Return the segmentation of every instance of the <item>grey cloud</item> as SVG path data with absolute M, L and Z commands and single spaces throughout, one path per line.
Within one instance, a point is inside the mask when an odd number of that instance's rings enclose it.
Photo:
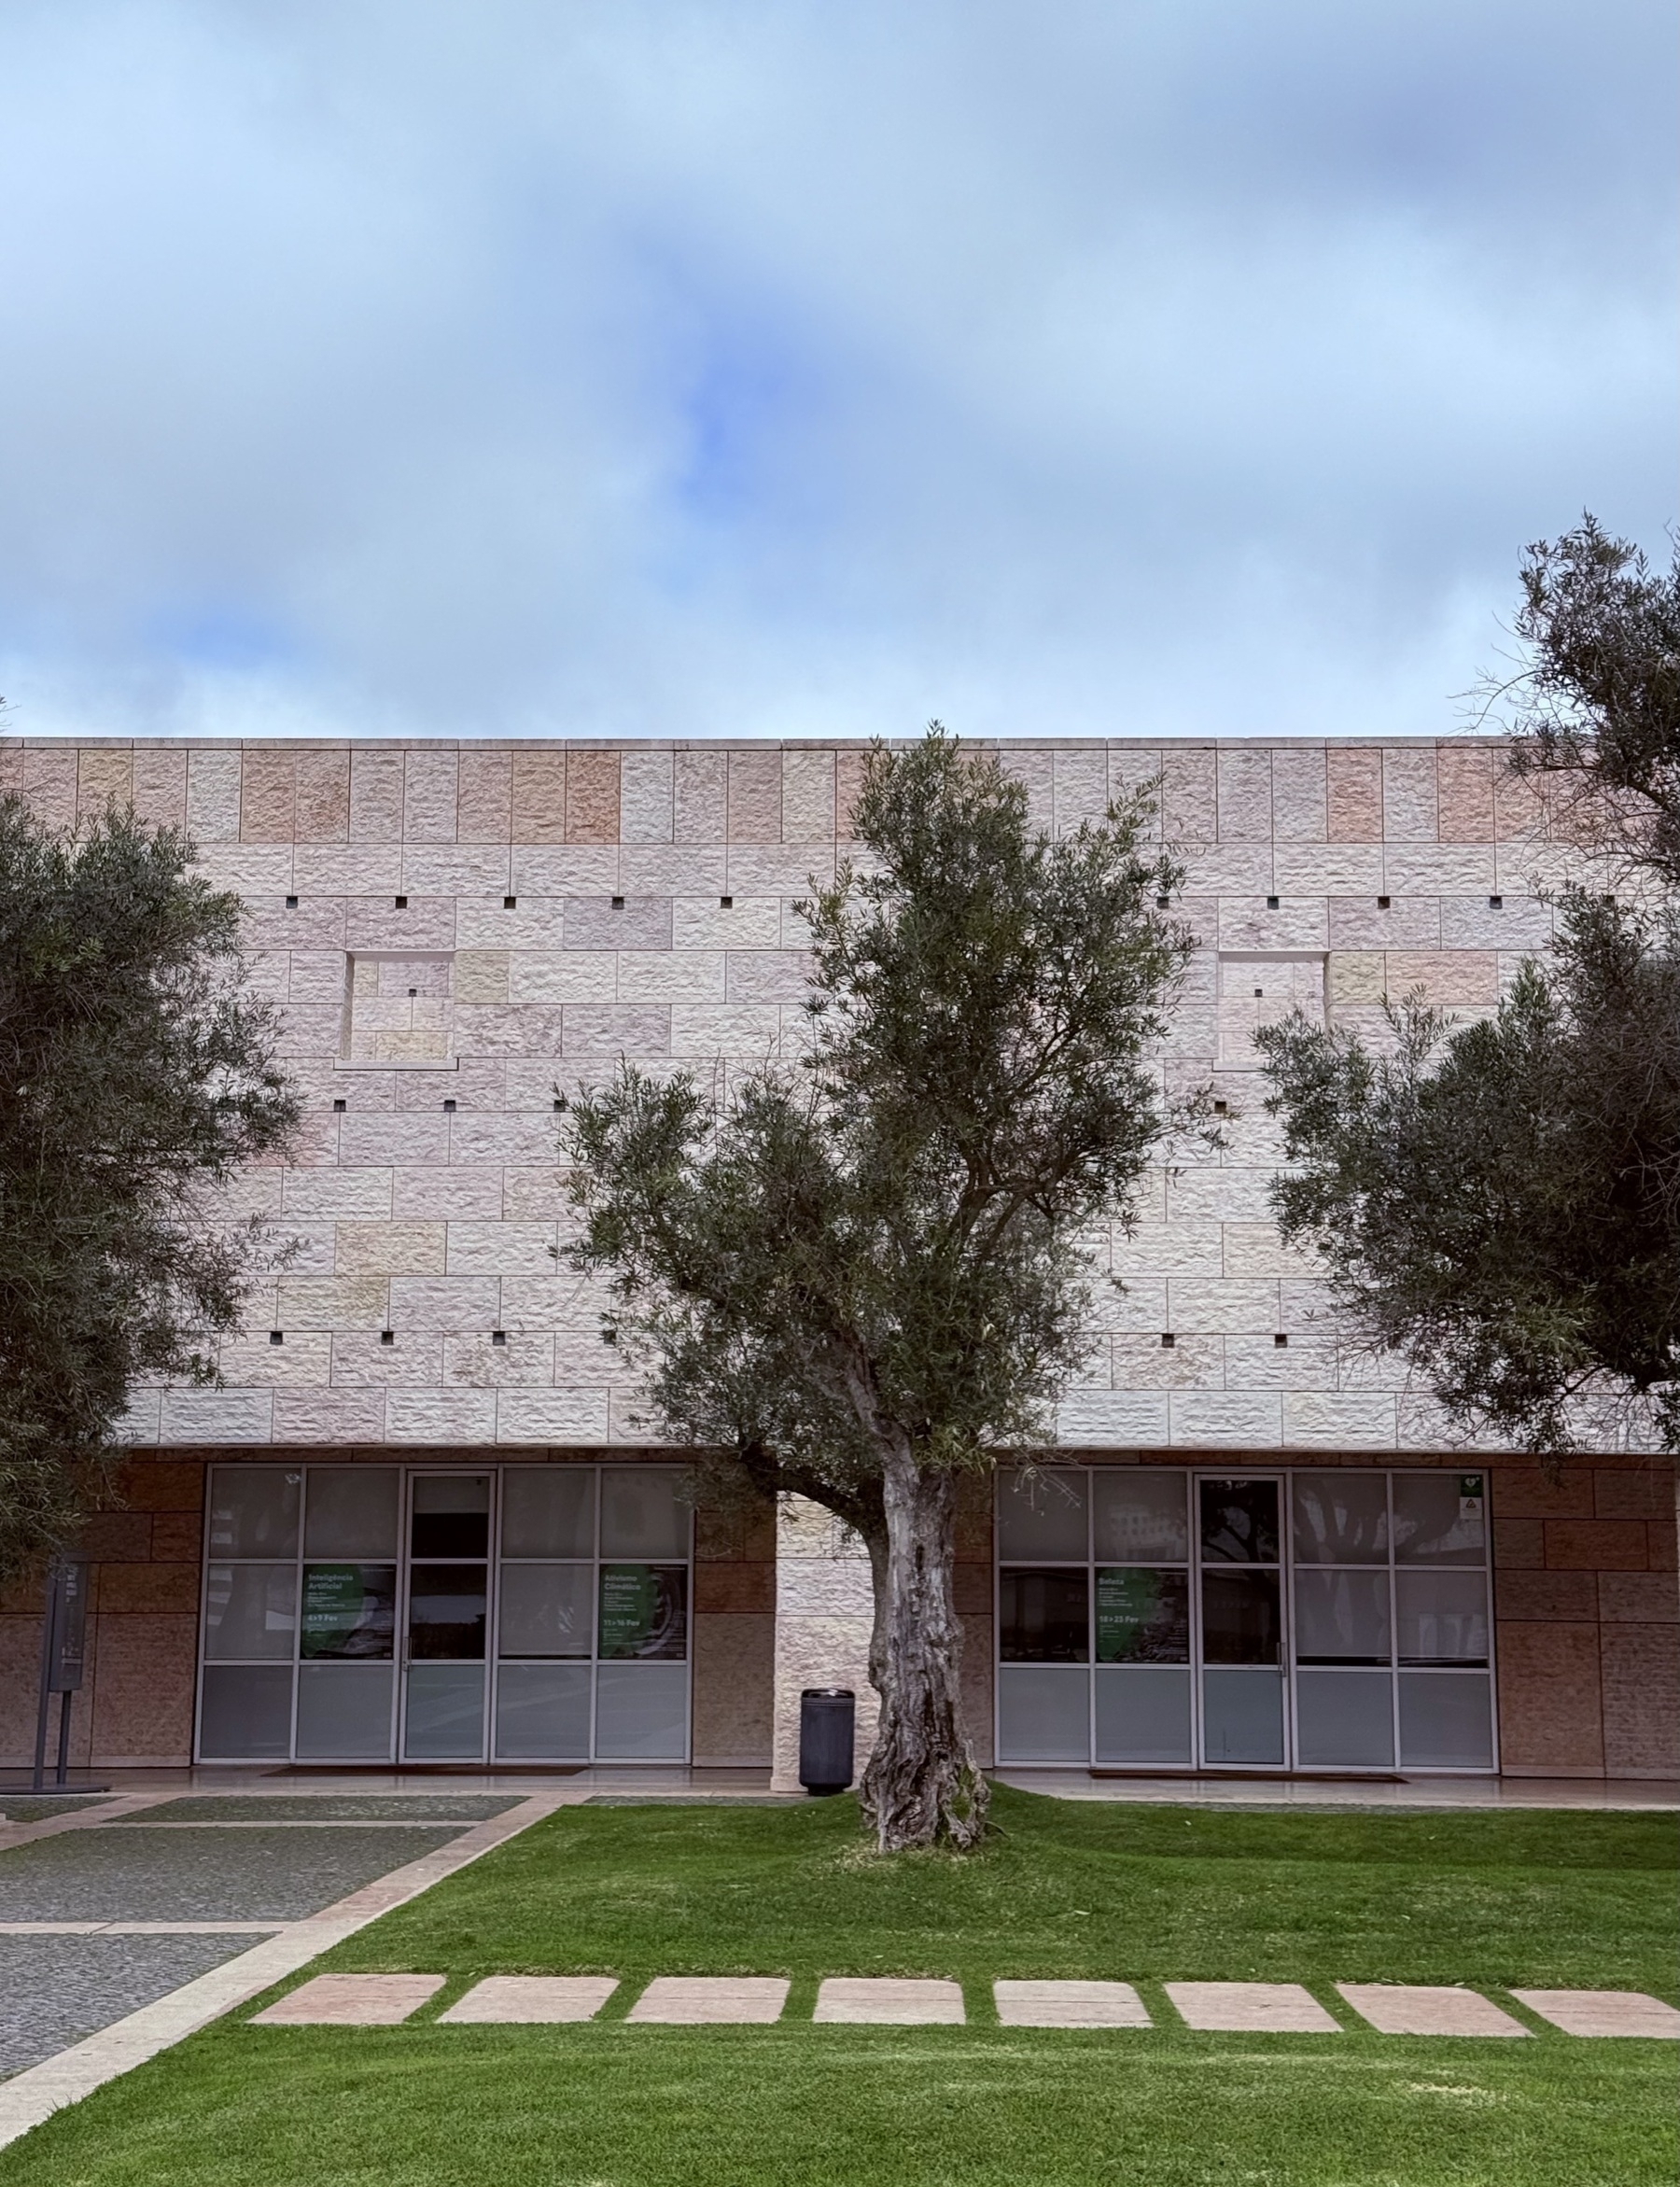
M 710 734 L 903 731 L 933 710 L 977 733 L 1434 731 L 1493 646 L 1523 540 L 1569 523 L 1582 505 L 1659 546 L 1674 465 L 1667 8 L 1431 1 L 1365 10 L 1321 0 L 1083 6 L 549 4 L 54 5 L 0 18 L 9 127 L 1 138 L 0 677 L 18 729 Z

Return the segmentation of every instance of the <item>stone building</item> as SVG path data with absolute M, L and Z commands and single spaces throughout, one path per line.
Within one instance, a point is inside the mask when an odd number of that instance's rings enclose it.
M 627 1762 L 788 1764 L 800 1687 L 863 1681 L 866 1573 L 822 1512 L 692 1513 L 671 1451 L 651 1447 L 589 1289 L 553 1257 L 567 1220 L 555 1097 L 624 1056 L 719 1079 L 787 1040 L 805 982 L 796 899 L 843 854 L 862 748 L 805 744 L 8 741 L 0 778 L 57 823 L 118 802 L 192 832 L 206 874 L 247 901 L 255 978 L 276 1002 L 308 1117 L 290 1164 L 250 1171 L 229 1214 L 262 1213 L 295 1249 L 220 1357 L 223 1386 L 138 1393 L 119 1507 L 94 1522 L 91 1660 L 75 1754 L 98 1765 Z M 1113 1323 L 1061 1412 L 1062 1451 L 1031 1494 L 1005 1481 L 968 1498 L 959 1575 L 974 1731 L 988 1759 L 1105 1769 L 1423 1772 L 1631 1778 L 1677 1774 L 1674 1468 L 1667 1459 L 1597 1452 L 1548 1478 L 1531 1462 L 1454 1446 L 1425 1396 L 1340 1347 L 1311 1265 L 1281 1248 L 1266 1195 L 1278 1147 L 1256 1095 L 1252 1030 L 1289 1007 L 1368 1027 L 1385 994 L 1418 988 L 1463 1016 L 1489 1009 L 1521 954 L 1547 945 L 1554 854 L 1491 741 L 1041 742 L 1004 754 L 1050 827 L 1098 816 L 1119 788 L 1160 774 L 1163 828 L 1188 867 L 1185 910 L 1201 941 L 1165 1068 L 1212 1082 L 1230 1111 L 1227 1151 L 1152 1175 L 1133 1234 L 1112 1238 Z M 38 1614 L 27 1590 L 0 1615 L 2 1745 L 15 1761 L 32 1742 Z

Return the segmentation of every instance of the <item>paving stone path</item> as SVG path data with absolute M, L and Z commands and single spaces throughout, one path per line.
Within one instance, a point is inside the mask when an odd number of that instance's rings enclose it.
M 245 1954 L 261 1940 L 273 1938 L 519 1804 L 518 1797 L 452 1794 L 413 1796 L 304 1794 L 102 1801 L 5 1797 L 7 1849 L 0 1857 L 0 2090 L 7 2081 Z
M 1463 1986 L 1338 1984 L 1336 1988 L 1359 2019 L 1379 2033 L 1434 2037 L 1528 2037 L 1531 2031 L 1487 1996 Z M 1163 1984 L 1179 2017 L 1193 2030 L 1239 2033 L 1340 2034 L 1346 2028 L 1304 1985 L 1294 1984 L 1186 1982 Z M 259 2026 L 393 2026 L 413 2017 L 444 1984 L 442 1975 L 318 1975 L 252 2018 Z M 767 2025 L 781 2019 L 791 1984 L 781 1977 L 654 1977 L 624 2016 L 630 2025 Z M 1142 2028 L 1155 2025 L 1136 1987 L 1118 1981 L 998 1981 L 991 1986 L 1000 2023 L 1005 2026 L 1042 2028 Z M 817 2024 L 893 2026 L 961 2025 L 967 2020 L 961 1985 L 951 1980 L 832 1977 L 821 1981 L 812 2019 Z M 549 2024 L 592 2020 L 620 1985 L 611 1977 L 489 1977 L 438 2016 L 441 2023 Z M 1508 1993 L 1564 2033 L 1588 2037 L 1680 2037 L 1680 2010 L 1642 1993 L 1524 1990 Z

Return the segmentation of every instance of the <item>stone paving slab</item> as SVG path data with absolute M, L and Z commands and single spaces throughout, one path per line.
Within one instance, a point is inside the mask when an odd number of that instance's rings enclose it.
M 0 2079 L 34 2066 L 130 2012 L 159 2000 L 202 1974 L 236 1957 L 252 1944 L 249 1935 L 121 1937 L 104 1935 L 0 1937 Z
M 784 1978 L 722 1977 L 658 1977 L 650 1982 L 626 2016 L 630 2022 L 648 2024 L 768 2024 L 779 2020 L 791 1984 Z
M 252 2026 L 393 2026 L 405 2021 L 445 1984 L 442 1974 L 327 1974 L 314 1978 L 251 2018 Z
M 1153 2022 L 1134 1986 L 1115 1981 L 1050 1981 L 998 1980 L 992 1986 L 1000 2024 L 1010 2026 L 1085 2028 L 1148 2027 Z
M 1374 2028 L 1384 2034 L 1465 2037 L 1527 2037 L 1531 2031 L 1483 1995 L 1462 1986 L 1365 1984 L 1337 1984 L 1339 1993 Z
M 1569 2035 L 1590 2038 L 1628 2037 L 1680 2039 L 1680 2010 L 1648 1994 L 1603 1991 L 1515 1989 L 1509 1993 L 1533 2012 Z
M 439 2024 L 552 2024 L 583 2022 L 593 2018 L 619 1985 L 615 1978 L 588 1976 L 555 1977 L 493 1976 L 483 1979 L 439 2016 Z
M 1188 2026 L 1202 2031 L 1341 2033 L 1339 2024 L 1301 1984 L 1244 1982 L 1182 1982 L 1164 1984 L 1169 1998 Z
M 253 1919 L 285 1921 L 304 1917 L 410 1862 L 448 1844 L 458 1834 L 450 1825 L 357 1830 L 283 1828 L 270 1831 L 156 1830 L 81 1827 L 0 1851 L 0 1920 L 189 1919 Z
M 180 1796 L 134 1815 L 112 1817 L 113 1826 L 137 1827 L 171 1823 L 393 1822 L 478 1821 L 497 1816 L 518 1805 L 524 1795 L 431 1794 L 399 1795 L 321 1794 Z
M 966 2018 L 960 1984 L 949 1980 L 875 1978 L 827 1978 L 820 1984 L 813 2020 L 819 2023 L 892 2025 L 961 2024 Z

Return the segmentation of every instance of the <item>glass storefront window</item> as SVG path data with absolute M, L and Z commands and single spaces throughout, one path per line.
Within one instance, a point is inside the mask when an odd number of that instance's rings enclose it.
M 1085 1571 L 1008 1569 L 1000 1577 L 1000 1656 L 1002 1662 L 1084 1663 L 1088 1658 L 1088 1582 Z
M 1164 1467 L 1100 1464 L 1041 1469 L 1029 1484 L 1001 1475 L 997 1501 L 997 1728 L 1000 1762 L 1351 1771 L 1491 1769 L 1494 1750 L 1485 1479 L 1481 1473 L 1323 1465 L 1225 1476 Z
M 213 1467 L 208 1486 L 198 1751 L 204 1759 L 450 1760 L 685 1759 L 689 1738 L 692 1510 L 679 1467 L 538 1464 L 473 1470 L 349 1465 L 284 1466 L 258 1464 Z

